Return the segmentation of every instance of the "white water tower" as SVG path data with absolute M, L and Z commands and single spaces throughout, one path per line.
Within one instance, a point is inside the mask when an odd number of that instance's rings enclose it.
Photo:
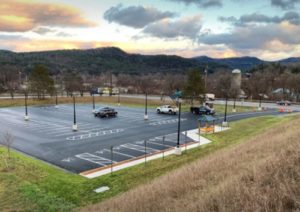
M 234 69 L 232 72 L 232 83 L 231 87 L 240 91 L 241 89 L 241 83 L 242 79 L 241 70 L 237 69 Z

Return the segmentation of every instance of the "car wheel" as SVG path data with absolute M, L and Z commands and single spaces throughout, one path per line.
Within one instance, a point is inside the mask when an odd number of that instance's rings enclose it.
M 169 114 L 172 114 L 173 113 L 170 109 L 169 112 Z
M 162 112 L 158 109 L 157 112 L 159 114 Z

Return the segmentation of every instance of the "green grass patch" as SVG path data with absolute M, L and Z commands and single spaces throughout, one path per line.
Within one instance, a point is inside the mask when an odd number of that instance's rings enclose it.
M 62 171 L 43 162 L 26 156 L 16 152 L 12 152 L 12 157 L 8 160 L 6 149 L 0 146 L 0 209 L 16 211 L 22 210 L 29 211 L 69 211 L 75 208 L 98 202 L 110 197 L 117 195 L 144 183 L 148 182 L 156 177 L 182 166 L 207 155 L 215 152 L 220 149 L 239 143 L 273 126 L 285 123 L 295 118 L 294 116 L 278 117 L 269 116 L 263 117 L 253 118 L 236 122 L 230 123 L 231 130 L 225 131 L 219 134 L 207 135 L 213 142 L 204 146 L 190 150 L 181 156 L 172 156 L 148 162 L 146 165 L 143 164 L 116 172 L 112 175 L 108 175 L 89 180 L 78 175 Z M 104 185 L 108 186 L 112 189 L 101 194 L 94 193 L 93 190 Z M 8 161 L 9 167 L 7 169 L 4 159 Z
M 246 112 L 255 111 L 253 110 L 257 108 L 255 108 L 246 106 L 236 105 L 235 110 L 236 108 L 236 112 L 240 113 L 242 112 Z M 216 104 L 215 103 L 214 108 L 217 114 L 224 114 L 225 112 L 225 105 Z M 227 112 L 228 114 L 233 113 L 233 109 L 234 109 L 233 105 L 228 105 L 227 108 Z

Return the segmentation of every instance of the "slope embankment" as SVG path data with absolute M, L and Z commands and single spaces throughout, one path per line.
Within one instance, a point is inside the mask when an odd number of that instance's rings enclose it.
M 259 135 L 237 145 L 216 152 L 189 165 L 171 172 L 131 191 L 126 192 L 121 195 L 96 205 L 90 206 L 82 209 L 82 211 L 126 211 L 130 212 L 139 211 L 300 211 L 300 205 L 300 117 L 287 124 L 270 129 Z

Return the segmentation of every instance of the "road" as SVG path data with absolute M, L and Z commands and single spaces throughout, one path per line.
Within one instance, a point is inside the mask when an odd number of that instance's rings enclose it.
M 79 131 L 75 132 L 72 131 L 73 117 L 73 106 L 69 104 L 64 104 L 56 108 L 53 106 L 33 106 L 28 108 L 30 119 L 27 123 L 23 118 L 24 114 L 24 107 L 0 108 L 0 135 L 9 132 L 14 136 L 13 148 L 32 156 L 40 159 L 70 171 L 77 173 L 111 164 L 110 153 L 111 146 L 114 146 L 114 163 L 140 156 L 145 154 L 144 141 L 147 140 L 146 153 L 152 153 L 176 146 L 177 140 L 178 115 L 157 114 L 154 109 L 148 109 L 149 120 L 144 121 L 144 108 L 117 107 L 118 115 L 116 118 L 106 118 L 102 119 L 94 116 L 91 111 L 91 106 L 84 104 L 78 104 L 76 108 L 77 120 Z M 247 118 L 266 115 L 281 115 L 275 110 L 268 111 L 230 114 L 227 121 L 232 121 Z M 188 130 L 197 128 L 197 116 L 187 112 L 181 115 L 181 132 Z M 179 139 L 181 144 L 187 140 L 182 132 Z M 223 116 L 217 116 L 218 122 L 222 122 Z M 163 144 L 163 135 L 166 141 Z

